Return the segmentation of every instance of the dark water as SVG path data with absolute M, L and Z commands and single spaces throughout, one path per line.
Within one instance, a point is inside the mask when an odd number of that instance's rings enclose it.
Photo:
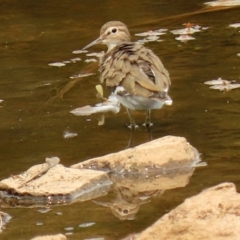
M 34 209 L 2 209 L 13 217 L 7 228 L 1 235 L 1 239 L 29 239 L 34 236 L 42 234 L 66 233 L 65 227 L 74 227 L 73 235 L 69 235 L 69 239 L 82 239 L 99 236 L 109 239 L 119 239 L 130 233 L 139 232 L 154 222 L 165 213 L 181 203 L 187 198 L 210 186 L 226 181 L 234 182 L 239 190 L 240 184 L 239 170 L 240 166 L 239 158 L 240 154 L 239 90 L 224 92 L 210 89 L 202 82 L 220 77 L 240 81 L 240 59 L 237 55 L 240 51 L 240 36 L 239 29 L 229 28 L 229 24 L 236 23 L 239 16 L 239 8 L 156 22 L 146 26 L 145 22 L 198 10 L 205 6 L 203 1 L 197 0 L 189 2 L 181 0 L 177 1 L 106 1 L 28 1 L 0 1 L 0 27 L 0 99 L 4 100 L 0 105 L 0 134 L 0 180 L 12 174 L 18 174 L 35 164 L 42 163 L 47 156 L 58 156 L 66 167 L 89 158 L 121 150 L 126 147 L 130 133 L 125 124 L 128 120 L 127 115 L 123 108 L 118 115 L 108 114 L 105 125 L 100 128 L 97 124 L 97 116 L 91 116 L 91 121 L 87 121 L 88 117 L 75 117 L 68 112 L 77 107 L 96 103 L 95 86 L 98 82 L 98 76 L 91 76 L 77 85 L 61 99 L 50 104 L 44 105 L 55 93 L 54 87 L 69 81 L 69 77 L 87 65 L 83 62 L 73 63 L 61 68 L 47 66 L 48 63 L 62 61 L 76 57 L 71 51 L 80 49 L 98 36 L 100 27 L 108 20 L 121 20 L 129 26 L 132 34 L 152 29 L 167 28 L 171 30 L 182 28 L 184 22 L 192 22 L 209 28 L 208 30 L 195 34 L 196 40 L 182 43 L 173 38 L 177 37 L 169 32 L 161 37 L 165 41 L 145 44 L 159 56 L 170 73 L 172 82 L 170 93 L 174 105 L 153 113 L 153 139 L 168 135 L 183 136 L 197 149 L 208 166 L 196 169 L 187 186 L 167 191 L 160 197 L 153 198 L 150 203 L 142 205 L 134 221 L 121 221 L 112 215 L 111 211 L 90 201 L 64 206 L 53 207 L 50 212 L 43 214 Z M 148 141 L 148 135 L 143 127 L 136 130 L 134 141 L 135 145 Z M 65 130 L 78 133 L 78 137 L 66 140 L 62 137 Z M 134 116 L 138 123 L 144 122 L 144 114 L 135 112 Z M 86 228 L 79 228 L 78 224 L 95 221 L 96 225 Z M 37 222 L 42 222 L 43 226 L 36 226 Z M 133 40 L 139 39 L 133 35 Z M 61 211 L 62 215 L 56 213 Z

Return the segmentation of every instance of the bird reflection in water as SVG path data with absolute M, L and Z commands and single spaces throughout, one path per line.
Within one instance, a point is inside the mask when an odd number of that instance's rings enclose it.
M 159 170 L 162 171 L 157 173 L 141 174 L 116 174 L 114 173 L 110 174 L 110 178 L 113 183 L 112 191 L 115 197 L 112 201 L 108 201 L 92 200 L 97 204 L 106 207 L 110 208 L 113 214 L 114 215 L 121 220 L 134 220 L 136 215 L 139 210 L 141 205 L 146 204 L 150 202 L 152 198 L 160 197 L 167 190 L 186 186 L 195 169 L 192 167 L 174 168 L 171 165 L 171 169 Z

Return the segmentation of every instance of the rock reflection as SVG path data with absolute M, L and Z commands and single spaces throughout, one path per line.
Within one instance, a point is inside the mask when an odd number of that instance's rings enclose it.
M 190 167 L 185 167 L 183 168 L 179 168 L 168 170 L 164 169 L 161 173 L 155 174 L 123 174 L 125 175 L 117 174 L 110 174 L 110 178 L 113 183 L 113 191 L 115 196 L 114 199 L 108 202 L 98 201 L 94 200 L 95 203 L 104 207 L 110 208 L 112 212 L 115 216 L 121 220 L 133 220 L 138 212 L 141 205 L 145 204 L 150 202 L 151 198 L 160 197 L 167 190 L 181 187 L 185 187 L 189 182 L 189 180 L 193 173 L 196 168 Z
M 0 234 L 5 227 L 6 223 L 10 221 L 11 217 L 11 216 L 4 212 L 0 211 Z

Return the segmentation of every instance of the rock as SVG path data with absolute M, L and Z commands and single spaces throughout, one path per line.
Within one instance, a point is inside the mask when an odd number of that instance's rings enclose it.
M 112 183 L 105 172 L 96 171 L 85 169 L 79 170 L 65 167 L 54 160 L 54 165 L 47 157 L 46 162 L 47 163 L 35 165 L 20 175 L 12 176 L 0 182 L 0 198 L 2 198 L 2 204 L 11 205 L 11 199 L 14 205 L 29 205 L 42 203 L 45 204 L 63 204 L 70 203 L 76 200 L 80 201 L 84 201 L 104 195 L 107 193 Z
M 137 147 L 95 158 L 73 165 L 72 168 L 85 169 L 83 168 L 99 170 L 112 171 L 109 175 L 110 179 L 113 183 L 112 190 L 114 192 L 115 198 L 107 202 L 95 201 L 94 202 L 99 205 L 110 208 L 113 214 L 121 220 L 133 220 L 139 210 L 141 205 L 150 201 L 150 198 L 162 195 L 166 190 L 186 186 L 196 166 L 202 166 L 198 151 L 187 142 L 186 139 L 181 137 L 168 136 L 137 146 Z
M 133 148 L 110 154 L 104 156 L 91 159 L 71 166 L 73 168 L 84 169 L 82 168 L 101 170 L 107 170 L 119 173 L 138 173 L 142 174 L 149 173 L 156 173 L 159 171 L 163 171 L 178 168 L 195 166 L 200 160 L 199 154 L 197 150 L 188 143 L 185 138 L 181 137 L 167 136 L 143 144 Z
M 216 240 L 240 240 L 240 195 L 236 191 L 235 185 L 231 183 L 223 183 L 211 188 L 210 188 L 195 196 L 185 200 L 182 204 L 161 218 L 150 227 L 132 239 L 139 240 L 166 240 L 164 239 L 173 240 Z
M 65 236 L 61 234 L 57 234 L 59 235 L 55 235 L 41 236 L 35 237 L 30 240 L 65 240 L 67 239 L 66 236 Z

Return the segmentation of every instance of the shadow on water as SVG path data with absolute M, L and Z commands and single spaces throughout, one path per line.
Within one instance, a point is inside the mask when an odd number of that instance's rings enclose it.
M 205 188 L 224 181 L 234 182 L 239 190 L 240 185 L 239 168 L 240 141 L 239 104 L 239 89 L 225 92 L 209 89 L 204 81 L 220 78 L 240 81 L 239 57 L 240 49 L 240 37 L 239 28 L 230 28 L 229 24 L 235 23 L 239 13 L 237 8 L 194 15 L 189 14 L 186 18 L 178 18 L 171 21 L 158 21 L 168 17 L 194 12 L 204 7 L 204 1 L 198 0 L 187 3 L 183 0 L 177 1 L 133 1 L 97 3 L 93 0 L 80 2 L 75 0 L 56 2 L 36 2 L 28 1 L 20 2 L 13 0 L 0 2 L 1 10 L 0 18 L 2 23 L 0 27 L 1 48 L 0 67 L 0 99 L 4 100 L 0 105 L 1 124 L 0 155 L 0 179 L 19 173 L 51 156 L 58 156 L 65 166 L 90 158 L 121 150 L 126 147 L 131 132 L 124 126 L 128 121 L 127 113 L 123 109 L 117 114 L 105 114 L 105 125 L 98 126 L 98 116 L 76 117 L 69 113 L 72 109 L 90 104 L 97 104 L 95 86 L 98 82 L 98 76 L 94 75 L 83 79 L 61 98 L 41 108 L 56 93 L 51 90 L 69 80 L 70 77 L 88 65 L 83 61 L 67 64 L 62 68 L 48 66 L 49 63 L 66 61 L 80 55 L 73 55 L 72 51 L 80 49 L 98 36 L 101 25 L 110 20 L 121 20 L 129 26 L 134 41 L 139 39 L 133 34 L 153 29 L 168 28 L 167 33 L 160 38 L 165 41 L 145 43 L 162 59 L 165 67 L 169 70 L 172 82 L 170 93 L 174 105 L 165 107 L 160 111 L 153 111 L 152 118 L 154 125 L 152 132 L 153 139 L 168 135 L 184 136 L 202 155 L 202 159 L 208 163 L 207 167 L 197 169 L 192 175 L 189 184 L 182 188 L 174 188 L 151 199 L 151 203 L 144 204 L 138 199 L 133 201 L 137 208 L 141 206 L 133 221 L 120 221 L 111 213 L 114 199 L 117 200 L 118 206 L 124 206 L 128 192 L 121 187 L 116 187 L 110 195 L 100 199 L 96 199 L 96 203 L 89 201 L 73 204 L 69 206 L 52 206 L 50 212 L 42 213 L 35 209 L 12 208 L 2 209 L 14 217 L 1 234 L 3 239 L 29 239 L 34 236 L 42 234 L 67 233 L 69 227 L 74 227 L 68 239 L 80 239 L 101 236 L 107 239 L 120 239 L 128 234 L 141 231 L 189 197 L 196 194 Z M 196 39 L 185 43 L 177 41 L 170 31 L 181 28 L 184 22 L 191 22 L 210 28 L 194 35 Z M 133 141 L 135 145 L 148 141 L 149 137 L 144 127 L 139 127 L 135 132 Z M 135 111 L 134 118 L 139 125 L 144 119 L 144 113 Z M 69 139 L 62 138 L 65 131 L 77 133 L 77 137 Z M 94 222 L 95 225 L 84 228 L 79 227 L 80 224 Z M 133 9 L 131 13 L 120 9 Z M 96 47 L 95 50 L 103 50 L 103 47 Z

